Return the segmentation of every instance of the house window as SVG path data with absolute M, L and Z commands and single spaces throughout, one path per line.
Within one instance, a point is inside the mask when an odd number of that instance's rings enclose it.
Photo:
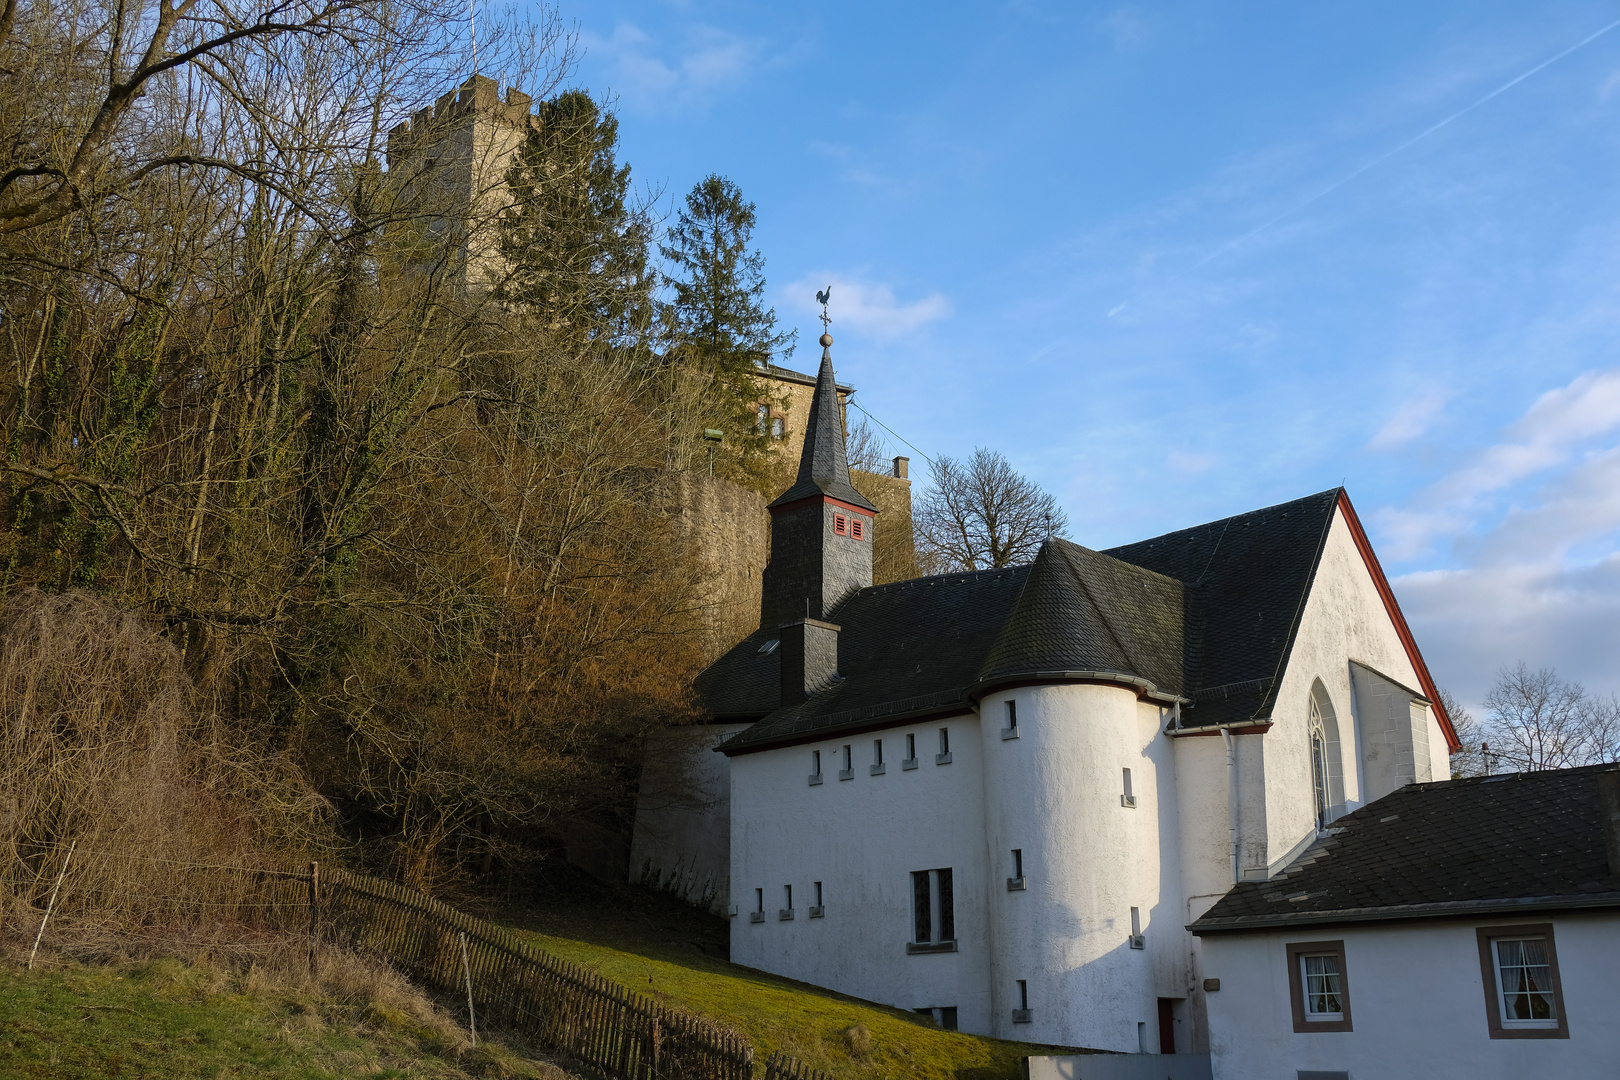
M 863 518 L 857 516 L 851 519 L 851 536 L 856 540 L 863 540 L 865 522 Z
M 1287 951 L 1294 1030 L 1298 1032 L 1351 1032 L 1351 1013 L 1343 941 L 1292 942 L 1285 947 Z
M 757 433 L 762 436 L 767 434 L 770 417 L 770 410 L 768 405 L 759 405 L 757 408 Z
M 1134 906 L 1129 909 L 1131 930 L 1129 944 L 1132 949 L 1142 949 L 1146 946 L 1141 927 L 1140 909 Z
M 873 741 L 873 761 L 870 770 L 871 775 L 881 775 L 885 773 L 886 769 L 883 752 L 883 741 L 879 739 Z
M 1569 1038 L 1551 923 L 1477 928 L 1490 1037 L 1494 1039 L 1529 1038 Z
M 848 535 L 848 516 L 835 513 L 833 518 L 834 526 L 834 531 L 836 535 Z
M 951 952 L 956 951 L 952 878 L 952 869 L 945 868 L 912 872 L 913 914 L 913 936 L 907 947 L 908 953 Z
M 1023 870 L 1021 849 L 1011 849 L 1013 876 L 1007 880 L 1007 891 L 1023 891 L 1026 887 Z
M 1121 801 L 1124 807 L 1133 808 L 1137 805 L 1133 790 L 1131 768 L 1123 768 L 1123 781 Z
M 852 762 L 852 747 L 848 744 L 844 744 L 841 749 L 842 757 L 842 765 L 839 774 L 839 780 L 849 780 L 853 779 L 854 774 Z
M 780 417 L 772 417 L 770 424 L 770 431 L 771 437 L 775 440 L 780 440 L 784 438 L 785 432 L 784 420 Z
M 941 765 L 950 763 L 952 759 L 947 728 L 940 728 L 939 733 L 939 750 L 935 757 L 936 765 Z

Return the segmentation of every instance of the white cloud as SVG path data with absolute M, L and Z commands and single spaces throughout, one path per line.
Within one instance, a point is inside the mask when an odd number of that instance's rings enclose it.
M 1421 492 L 1408 508 L 1384 508 L 1377 515 L 1397 559 L 1411 557 L 1430 549 L 1437 540 L 1469 531 L 1497 511 L 1489 498 L 1546 471 L 1570 464 L 1584 443 L 1620 430 L 1620 369 L 1583 374 L 1566 386 L 1545 393 L 1505 432 L 1506 438 L 1476 454 L 1473 459 Z
M 790 311 L 819 316 L 820 308 L 814 301 L 815 293 L 831 284 L 832 301 L 829 307 L 834 329 L 844 326 L 859 334 L 878 341 L 889 341 L 909 335 L 927 324 L 948 317 L 952 307 L 942 294 L 934 292 L 914 301 L 900 302 L 890 286 L 828 272 L 802 278 L 784 287 L 785 306 Z
M 1391 449 L 1416 440 L 1426 433 L 1433 421 L 1442 414 L 1445 406 L 1453 395 L 1449 390 L 1434 390 L 1406 401 L 1392 414 L 1368 443 L 1368 449 L 1378 451 Z
M 646 112 L 662 112 L 699 103 L 726 86 L 739 82 L 758 62 L 762 51 L 759 42 L 701 24 L 685 28 L 679 41 L 657 41 L 633 23 L 619 22 L 607 38 L 585 32 L 580 37 L 588 52 L 598 54 L 605 62 L 611 78 L 611 88 L 630 106 Z M 661 54 L 674 55 L 674 62 L 666 61 Z

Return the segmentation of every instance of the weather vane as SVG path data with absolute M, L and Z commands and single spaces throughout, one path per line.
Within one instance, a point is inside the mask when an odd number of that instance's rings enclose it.
M 823 290 L 819 291 L 815 294 L 817 302 L 821 304 L 823 310 L 820 319 L 823 323 L 824 330 L 824 334 L 829 333 L 830 317 L 827 312 L 827 306 L 830 298 L 831 286 L 829 285 Z

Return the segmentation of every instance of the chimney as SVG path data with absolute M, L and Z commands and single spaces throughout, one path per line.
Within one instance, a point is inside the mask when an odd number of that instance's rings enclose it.
M 893 460 L 893 476 L 900 479 L 908 479 L 909 467 L 909 457 L 897 456 Z
M 781 705 L 785 707 L 802 702 L 825 685 L 837 674 L 839 625 L 811 618 L 807 618 L 783 625 L 779 629 L 780 684 Z
M 1620 772 L 1612 768 L 1598 774 L 1596 778 L 1599 801 L 1599 812 L 1610 877 L 1620 878 Z

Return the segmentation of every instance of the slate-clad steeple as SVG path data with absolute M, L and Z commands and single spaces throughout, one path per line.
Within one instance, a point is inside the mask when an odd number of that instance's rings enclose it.
M 873 521 L 878 509 L 851 485 L 847 461 L 843 420 L 830 353 L 831 336 L 823 333 L 820 342 L 824 349 L 808 420 L 796 483 L 768 506 L 772 517 L 772 553 L 763 575 L 761 627 L 772 628 L 798 619 L 822 619 L 845 595 L 872 584 Z

